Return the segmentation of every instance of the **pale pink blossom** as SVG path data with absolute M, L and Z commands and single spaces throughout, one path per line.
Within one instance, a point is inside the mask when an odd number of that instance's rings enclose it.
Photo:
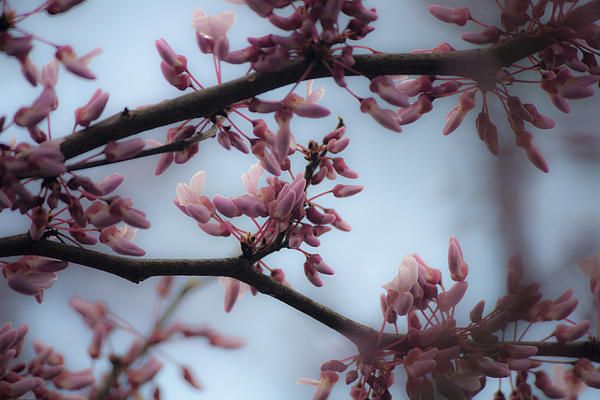
M 47 13 L 53 15 L 63 13 L 69 10 L 73 7 L 83 2 L 85 0 L 50 0 L 46 9 Z
M 428 6 L 429 12 L 435 17 L 444 22 L 449 23 L 453 23 L 463 27 L 467 23 L 470 18 L 470 11 L 466 8 L 451 8 L 439 5 L 433 4 Z
M 109 97 L 108 93 L 101 90 L 97 89 L 91 98 L 86 105 L 80 107 L 75 110 L 75 119 L 76 123 L 85 127 L 89 126 L 91 122 L 97 119 L 102 113 L 105 107 Z
M 95 79 L 96 77 L 88 67 L 88 65 L 92 58 L 103 52 L 100 48 L 96 48 L 85 55 L 80 57 L 78 57 L 71 46 L 61 46 L 57 48 L 56 57 L 65 67 L 68 70 L 74 74 L 86 79 Z
M 225 277 L 219 277 L 219 283 L 225 288 L 224 307 L 225 312 L 228 313 L 232 310 L 235 304 L 240 297 L 247 292 L 249 292 L 251 287 L 245 283 L 240 281 L 233 278 Z
M 202 9 L 198 9 L 194 12 L 193 21 L 193 25 L 197 33 L 197 37 L 200 47 L 208 52 L 213 53 L 220 58 L 224 58 L 227 54 L 229 50 L 229 42 L 226 36 L 227 32 L 235 22 L 235 14 L 230 11 L 222 12 L 214 16 L 209 16 Z
M 205 172 L 201 170 L 192 176 L 188 184 L 184 183 L 179 183 L 176 188 L 177 197 L 174 201 L 175 205 L 183 212 L 187 215 L 195 219 L 198 223 L 206 224 L 210 219 L 214 213 L 214 206 L 209 198 L 203 195 L 205 180 Z
M 324 400 L 328 399 L 332 389 L 335 384 L 339 379 L 339 375 L 333 371 L 328 370 L 324 371 L 321 371 L 320 378 L 319 380 L 312 379 L 308 378 L 302 378 L 298 379 L 297 383 L 300 384 L 315 386 L 316 390 L 312 400 Z
M 137 229 L 125 224 L 122 224 L 118 226 L 115 225 L 102 229 L 99 239 L 101 243 L 105 244 L 110 247 L 116 252 L 120 254 L 135 256 L 141 256 L 145 255 L 145 251 L 139 247 L 135 245 L 132 241 L 135 237 L 137 233 Z

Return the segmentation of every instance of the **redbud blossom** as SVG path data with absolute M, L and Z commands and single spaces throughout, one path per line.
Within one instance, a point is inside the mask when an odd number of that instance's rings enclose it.
M 335 383 L 339 380 L 339 375 L 332 371 L 327 370 L 325 371 L 321 371 L 320 378 L 321 379 L 317 380 L 306 378 L 302 378 L 298 379 L 297 383 L 302 384 L 314 386 L 317 389 L 313 397 L 313 400 L 327 400 Z
M 85 0 L 49 0 L 46 10 L 49 14 L 53 15 L 66 12 L 73 7 L 83 2 Z
M 105 107 L 109 97 L 108 93 L 102 91 L 100 89 L 96 90 L 91 98 L 86 105 L 75 110 L 75 120 L 77 124 L 88 127 L 90 123 L 98 118 L 102 113 Z
M 460 26 L 464 26 L 471 17 L 468 8 L 451 8 L 433 4 L 428 6 L 428 10 L 433 16 L 444 22 L 448 23 L 452 23 L 456 24 Z
M 401 127 L 398 118 L 394 112 L 390 110 L 380 108 L 375 99 L 373 98 L 362 99 L 361 102 L 360 108 L 363 113 L 367 113 L 373 117 L 378 123 L 386 128 L 397 132 L 401 132 Z
M 246 284 L 240 281 L 233 278 L 225 277 L 219 277 L 219 283 L 225 288 L 224 309 L 227 314 L 232 310 L 236 302 L 242 295 L 250 290 L 250 287 Z
M 449 241 L 448 258 L 448 264 L 449 270 L 451 274 L 451 278 L 456 281 L 464 281 L 468 273 L 468 265 L 464 262 L 463 255 L 460 245 L 458 241 L 455 237 L 450 237 Z
M 350 185 L 336 184 L 332 190 L 332 192 L 334 196 L 339 198 L 352 196 L 362 191 L 364 187 L 361 185 Z
M 132 158 L 143 150 L 146 145 L 145 139 L 140 138 L 132 138 L 134 139 L 129 139 L 119 142 L 112 141 L 108 143 L 105 147 L 104 152 L 107 160 L 111 162 Z
M 94 79 L 97 77 L 89 70 L 88 65 L 92 58 L 96 56 L 102 52 L 102 50 L 98 48 L 95 49 L 83 56 L 79 57 L 78 58 L 71 46 L 59 46 L 55 56 L 65 67 L 68 70 L 74 74 L 86 79 Z
M 193 24 L 197 33 L 197 37 L 201 49 L 205 52 L 211 53 L 220 58 L 224 58 L 227 54 L 229 50 L 229 42 L 226 36 L 227 32 L 235 22 L 235 14 L 230 11 L 226 11 L 214 16 L 209 16 L 201 9 L 194 11 Z
M 140 367 L 135 369 L 129 369 L 127 372 L 127 379 L 129 383 L 133 386 L 139 386 L 153 379 L 155 375 L 159 372 L 163 364 L 155 358 L 151 357 L 148 361 Z
M 187 59 L 181 55 L 177 55 L 166 41 L 162 38 L 155 41 L 155 46 L 162 60 L 172 68 L 173 68 L 175 73 L 179 74 L 187 70 Z
M 116 252 L 123 255 L 140 256 L 145 255 L 145 251 L 131 242 L 135 238 L 137 230 L 127 225 L 121 225 L 117 227 L 113 225 L 103 229 L 102 230 L 99 238 L 100 242 L 105 244 L 110 247 Z

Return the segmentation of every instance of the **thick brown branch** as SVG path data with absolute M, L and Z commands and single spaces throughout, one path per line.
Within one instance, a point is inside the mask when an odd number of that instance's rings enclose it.
M 363 349 L 373 349 L 379 333 L 371 328 L 354 321 L 284 285 L 258 271 L 253 268 L 254 261 L 243 257 L 198 260 L 188 259 L 136 259 L 105 254 L 95 251 L 46 240 L 32 241 L 27 234 L 0 238 L 0 257 L 24 255 L 37 255 L 55 258 L 79 264 L 113 274 L 136 283 L 153 276 L 177 275 L 192 276 L 223 276 L 235 278 L 254 287 L 260 292 L 283 302 L 341 334 Z M 578 358 L 585 357 L 591 360 L 600 362 L 600 344 L 595 341 L 582 341 L 573 343 L 539 342 L 504 342 L 513 344 L 532 345 L 539 347 L 538 356 Z M 407 351 L 409 347 L 404 335 L 385 334 L 379 344 L 400 351 Z
M 273 73 L 256 73 L 193 93 L 159 103 L 140 110 L 126 110 L 67 137 L 61 145 L 61 150 L 67 159 L 71 158 L 107 144 L 109 141 L 121 139 L 148 130 L 191 118 L 202 117 L 210 117 L 232 104 L 295 82 L 302 78 L 309 62 L 301 59 Z M 356 64 L 352 67 L 355 71 L 370 77 L 380 75 L 403 74 L 428 75 L 457 75 L 477 78 L 483 74 L 503 66 L 507 66 L 544 48 L 546 41 L 540 37 L 532 36 L 523 36 L 491 49 L 461 51 L 431 54 L 384 54 L 355 56 Z M 328 70 L 318 63 L 304 79 L 310 79 L 330 76 Z

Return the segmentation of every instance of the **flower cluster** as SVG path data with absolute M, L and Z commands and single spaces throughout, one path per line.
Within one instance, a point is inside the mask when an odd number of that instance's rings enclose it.
M 520 98 L 511 94 L 508 87 L 516 83 L 528 83 L 539 84 L 541 89 L 546 92 L 557 109 L 565 113 L 571 112 L 568 100 L 580 99 L 592 96 L 594 92 L 591 86 L 600 81 L 600 71 L 597 58 L 600 47 L 599 35 L 600 27 L 594 22 L 600 18 L 600 6 L 595 0 L 579 6 L 576 2 L 540 0 L 534 2 L 516 0 L 498 4 L 501 8 L 501 26 L 488 25 L 476 19 L 467 8 L 451 8 L 439 5 L 429 5 L 429 12 L 443 22 L 464 26 L 470 21 L 484 29 L 477 32 L 469 32 L 462 35 L 463 40 L 472 43 L 496 46 L 509 42 L 517 37 L 537 37 L 547 42 L 547 46 L 536 55 L 528 57 L 527 64 L 520 64 L 494 71 L 480 71 L 475 80 L 453 79 L 446 82 L 453 87 L 445 95 L 460 94 L 460 102 L 448 115 L 443 134 L 450 134 L 459 126 L 467 113 L 475 107 L 475 96 L 478 91 L 482 94 L 482 108 L 476 120 L 476 126 L 479 137 L 493 154 L 499 154 L 498 129 L 488 115 L 487 95 L 492 93 L 502 103 L 507 115 L 508 123 L 515 135 L 516 144 L 524 149 L 528 158 L 536 167 L 545 172 L 549 170 L 547 163 L 539 150 L 533 143 L 533 136 L 526 124 L 539 129 L 549 129 L 554 127 L 554 121 L 538 112 L 534 104 L 522 102 Z M 526 79 L 516 77 L 522 74 L 528 74 Z M 445 50 L 453 50 L 448 44 Z M 431 80 L 436 77 L 420 77 Z M 427 90 L 418 90 L 424 94 Z M 417 108 L 422 107 L 415 102 Z
M 64 364 L 64 358 L 51 347 L 36 341 L 33 345 L 36 355 L 29 363 L 17 362 L 28 330 L 26 324 L 14 330 L 9 322 L 0 328 L 0 398 L 17 399 L 31 392 L 39 399 L 55 399 L 74 400 L 94 398 L 131 398 L 139 396 L 140 388 L 151 383 L 154 378 L 161 370 L 163 363 L 157 358 L 156 353 L 164 355 L 164 349 L 158 348 L 174 339 L 206 338 L 211 346 L 227 349 L 236 349 L 244 344 L 240 339 L 226 336 L 207 326 L 186 324 L 178 321 L 169 322 L 170 313 L 186 294 L 200 286 L 198 282 L 190 281 L 184 285 L 173 295 L 173 277 L 165 277 L 160 280 L 157 286 L 157 309 L 162 308 L 161 303 L 172 297 L 171 303 L 156 321 L 148 335 L 143 335 L 110 311 L 104 303 L 87 301 L 80 298 L 72 298 L 69 303 L 72 309 L 81 315 L 85 324 L 93 333 L 87 352 L 91 359 L 107 358 L 112 366 L 112 371 L 97 380 L 91 368 L 73 372 L 69 371 Z M 119 330 L 131 333 L 135 336 L 126 352 L 121 355 L 115 354 L 111 346 L 107 345 L 110 335 Z M 202 388 L 189 367 L 177 363 L 183 379 L 192 387 L 196 389 Z M 160 398 L 160 389 L 154 388 L 154 398 Z
M 555 379 L 550 379 L 542 366 L 541 360 L 535 358 L 539 349 L 533 345 L 519 344 L 528 333 L 532 325 L 564 320 L 568 324 L 557 324 L 548 338 L 554 337 L 560 343 L 572 342 L 588 334 L 590 326 L 589 319 L 576 324 L 569 317 L 578 303 L 569 289 L 554 300 L 543 299 L 539 283 L 523 284 L 523 265 L 518 257 L 511 258 L 508 263 L 507 294 L 499 299 L 495 307 L 486 314 L 484 300 L 477 303 L 469 313 L 470 324 L 459 327 L 454 312 L 467 291 L 468 268 L 457 240 L 451 237 L 448 255 L 448 265 L 454 285 L 446 289 L 442 281 L 440 271 L 430 267 L 416 254 L 404 258 L 394 279 L 383 286 L 387 293 L 380 298 L 385 322 L 393 326 L 396 334 L 384 334 L 382 329 L 375 350 L 340 360 L 331 360 L 322 365 L 321 380 L 300 382 L 316 385 L 321 399 L 327 398 L 340 373 L 345 372 L 345 384 L 352 384 L 351 395 L 353 399 L 391 399 L 388 388 L 394 383 L 393 371 L 398 365 L 403 365 L 407 378 L 406 389 L 409 399 L 434 398 L 434 390 L 449 398 L 471 398 L 484 388 L 487 378 L 511 378 L 512 398 L 530 398 L 536 387 L 548 399 L 574 398 L 586 386 L 600 388 L 600 371 L 586 358 L 564 363 L 572 368 L 560 370 Z M 407 332 L 399 336 L 398 319 L 401 315 L 407 318 Z M 514 342 L 503 342 L 511 331 Z M 506 398 L 499 390 L 495 398 Z M 519 321 L 526 325 L 519 330 Z
M 320 274 L 331 275 L 335 271 L 325 263 L 320 255 L 307 252 L 300 247 L 304 244 L 314 248 L 320 245 L 319 237 L 334 227 L 347 232 L 351 228 L 334 209 L 321 206 L 316 199 L 329 194 L 339 198 L 351 196 L 361 191 L 363 186 L 338 184 L 331 189 L 311 197 L 307 194 L 309 189 L 322 183 L 325 178 L 332 180 L 339 176 L 353 179 L 359 177 L 338 154 L 348 146 L 350 140 L 344 136 L 345 128 L 342 123 L 333 131 L 324 136 L 322 143 L 311 141 L 307 147 L 297 144 L 289 127 L 290 112 L 286 109 L 277 111 L 276 117 L 280 127 L 279 132 L 275 134 L 267 129 L 266 123 L 262 120 L 254 121 L 253 153 L 261 161 L 253 166 L 241 177 L 246 193 L 230 198 L 216 194 L 212 199 L 204 195 L 205 173 L 201 170 L 193 176 L 188 184 L 180 183 L 177 187 L 175 205 L 184 213 L 195 220 L 203 231 L 214 236 L 233 236 L 240 242 L 244 258 L 257 261 L 257 268 L 266 268 L 281 282 L 285 281 L 282 270 L 269 268 L 260 258 L 283 247 L 294 249 L 306 255 L 304 270 L 309 281 L 318 287 L 323 285 Z M 303 155 L 307 162 L 304 172 L 293 174 L 289 157 L 297 152 Z M 254 232 L 237 227 L 232 220 L 241 217 L 249 218 L 258 229 Z M 226 310 L 230 310 L 237 296 L 226 296 Z M 259 182 L 265 170 L 274 175 L 266 178 L 266 186 L 260 186 Z M 289 182 L 281 172 L 286 170 L 290 176 Z M 238 291 L 238 287 L 232 288 L 230 282 L 228 291 Z M 287 121 L 282 115 L 287 113 Z
M 27 324 L 14 329 L 10 323 L 6 323 L 0 329 L 0 397 L 6 399 L 18 399 L 31 392 L 39 399 L 63 399 L 82 400 L 86 397 L 78 395 L 78 391 L 91 387 L 96 382 L 90 368 L 73 372 L 69 371 L 64 364 L 64 357 L 49 346 L 37 341 L 32 344 L 37 355 L 27 363 L 16 362 L 21 352 L 28 329 Z

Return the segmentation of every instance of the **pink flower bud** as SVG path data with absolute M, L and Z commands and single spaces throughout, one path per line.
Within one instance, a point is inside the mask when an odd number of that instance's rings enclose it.
M 69 372 L 65 371 L 64 373 L 53 379 L 54 385 L 61 389 L 70 390 L 78 390 L 94 384 L 95 380 L 91 369 L 86 369 L 75 372 Z
M 108 93 L 102 91 L 99 89 L 95 91 L 92 97 L 85 106 L 75 109 L 75 119 L 76 123 L 85 127 L 89 126 L 91 122 L 97 119 L 102 113 L 105 107 L 109 97 Z
M 202 389 L 203 387 L 193 375 L 191 370 L 187 367 L 183 366 L 185 367 L 182 367 L 182 375 L 185 381 L 191 386 L 196 389 Z
M 576 340 L 587 333 L 591 325 L 590 320 L 585 320 L 575 325 L 558 325 L 555 329 L 553 335 L 556 337 L 557 341 L 562 343 Z
M 363 113 L 367 113 L 373 117 L 378 123 L 386 128 L 397 132 L 401 132 L 401 127 L 398 119 L 396 115 L 393 111 L 385 109 L 380 108 L 375 99 L 373 98 L 362 99 L 361 102 L 360 108 Z
M 337 173 L 340 175 L 349 179 L 355 179 L 359 177 L 358 173 L 355 171 L 349 168 L 349 166 L 344 162 L 346 161 L 342 158 L 334 158 L 333 161 L 333 166 Z
M 468 287 L 467 281 L 459 281 L 452 286 L 448 291 L 443 292 L 438 295 L 438 303 L 440 310 L 444 312 L 448 312 L 451 308 L 457 305 L 462 299 Z
M 162 38 L 155 41 L 155 45 L 158 52 L 163 61 L 167 63 L 171 67 L 174 69 L 176 74 L 179 74 L 183 72 L 187 69 L 187 59 L 183 56 L 177 55 L 166 41 Z
M 361 192 L 363 190 L 363 186 L 361 185 L 348 185 L 336 184 L 332 190 L 333 195 L 338 198 L 347 197 L 354 195 Z
M 152 357 L 144 364 L 140 367 L 136 369 L 129 369 L 127 372 L 127 379 L 130 384 L 134 386 L 139 386 L 149 381 L 159 372 L 162 367 L 162 363 L 156 359 Z
M 444 22 L 456 24 L 460 26 L 464 26 L 471 17 L 468 8 L 451 8 L 433 4 L 428 6 L 429 12 L 435 17 Z
M 464 281 L 468 273 L 468 265 L 464 261 L 462 251 L 460 245 L 458 241 L 455 237 L 451 237 L 449 241 L 448 258 L 448 262 L 449 270 L 451 274 L 451 278 L 456 281 Z
M 71 46 L 59 46 L 55 56 L 65 67 L 68 70 L 74 74 L 86 79 L 96 79 L 95 75 L 89 70 L 88 65 L 92 58 L 96 56 L 102 52 L 102 50 L 98 48 L 95 49 L 83 56 L 79 57 L 78 58 Z
M 327 150 L 332 153 L 335 154 L 342 152 L 348 145 L 350 143 L 350 139 L 348 138 L 342 138 L 340 139 L 332 139 L 327 142 Z
M 470 312 L 469 317 L 470 315 L 470 320 L 475 323 L 481 321 L 484 309 L 485 304 L 485 300 L 481 300 Z
M 113 173 L 102 180 L 95 185 L 102 191 L 103 195 L 107 195 L 111 193 L 119 187 L 124 180 L 124 176 L 118 173 Z
M 409 99 L 408 95 L 401 91 L 396 88 L 393 81 L 388 77 L 383 75 L 374 78 L 371 80 L 370 89 L 373 92 L 377 93 L 383 99 L 387 102 L 393 105 L 401 107 L 410 107 Z
M 31 220 L 32 224 L 29 231 L 31 239 L 35 241 L 40 240 L 45 232 L 46 226 L 48 222 L 48 213 L 46 209 L 42 207 L 37 207 L 32 210 Z
M 182 91 L 192 86 L 191 78 L 188 74 L 184 73 L 177 73 L 175 69 L 167 64 L 166 62 L 162 61 L 160 65 L 161 71 L 165 80 L 173 86 Z
M 50 15 L 54 15 L 65 12 L 69 10 L 73 7 L 83 2 L 85 0 L 50 0 L 46 10 Z
M 236 206 L 233 200 L 216 194 L 213 198 L 213 203 L 218 211 L 222 214 L 229 218 L 240 216 L 242 213 Z M 208 222 L 207 220 L 203 222 Z
M 462 39 L 468 42 L 476 44 L 483 44 L 494 43 L 499 40 L 500 34 L 500 30 L 493 26 L 489 26 L 485 30 L 477 32 L 468 32 L 461 35 Z
M 104 150 L 105 155 L 108 161 L 112 162 L 120 160 L 128 159 L 136 155 L 143 150 L 146 144 L 143 138 L 134 138 L 118 142 L 112 141 L 107 144 Z

